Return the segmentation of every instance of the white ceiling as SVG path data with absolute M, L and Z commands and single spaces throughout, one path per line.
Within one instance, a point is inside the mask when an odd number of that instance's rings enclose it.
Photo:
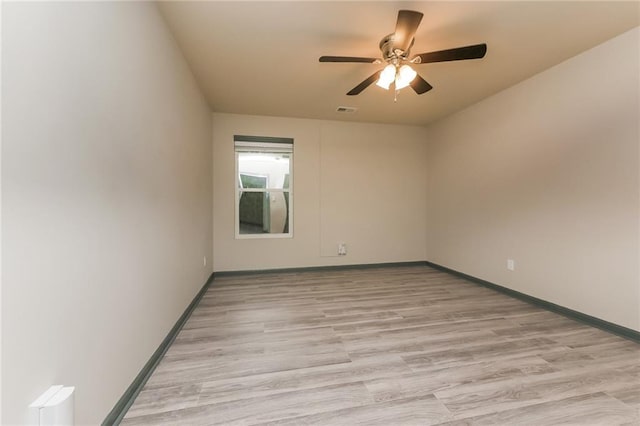
M 528 2 L 458 2 L 454 1 L 436 2 L 252 2 L 237 1 L 233 2 L 161 2 L 159 7 L 201 86 L 213 111 L 246 114 L 423 125 L 461 109 L 628 30 L 640 24 L 639 2 L 554 2 L 550 1 Z M 398 9 L 418 10 L 425 15 L 415 37 L 414 54 L 486 42 L 489 49 L 484 59 L 417 65 L 416 69 L 435 89 L 418 96 L 409 88 L 402 90 L 394 104 L 393 93 L 373 85 L 357 96 L 345 96 L 347 92 L 378 69 L 381 65 L 350 63 L 318 63 L 320 55 L 380 57 L 378 43 L 382 37 L 394 31 Z M 334 112 L 338 106 L 358 107 L 358 113 L 346 115 Z

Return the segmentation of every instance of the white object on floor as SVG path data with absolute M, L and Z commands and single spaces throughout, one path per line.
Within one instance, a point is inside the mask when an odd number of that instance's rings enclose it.
M 33 410 L 37 410 L 38 426 L 74 426 L 74 387 L 65 387 L 61 385 L 56 385 L 51 387 L 33 402 L 30 406 Z

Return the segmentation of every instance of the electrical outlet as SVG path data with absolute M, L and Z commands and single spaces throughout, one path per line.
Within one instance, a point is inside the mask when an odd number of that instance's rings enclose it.
M 338 243 L 338 255 L 343 256 L 347 254 L 347 250 L 346 243 Z
M 514 271 L 515 269 L 515 263 L 513 259 L 507 259 L 507 269 L 511 271 Z

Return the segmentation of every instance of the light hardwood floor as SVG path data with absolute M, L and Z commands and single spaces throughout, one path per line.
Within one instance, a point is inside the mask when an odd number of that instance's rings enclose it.
M 578 425 L 640 425 L 640 345 L 425 266 L 407 266 L 355 270 L 249 275 L 217 278 L 126 415 L 123 425 L 288 424 L 352 425 L 357 424 L 404 425 L 466 425 L 470 424 L 529 425 L 573 424 Z

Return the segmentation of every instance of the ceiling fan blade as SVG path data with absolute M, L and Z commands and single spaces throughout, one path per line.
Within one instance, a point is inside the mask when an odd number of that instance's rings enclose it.
M 417 30 L 423 16 L 421 12 L 406 10 L 400 10 L 398 13 L 393 45 L 394 49 L 399 49 L 404 52 L 409 48 Z
M 415 79 L 409 84 L 418 95 L 425 93 L 433 88 L 432 86 L 419 75 L 416 75 Z
M 355 57 L 339 56 L 322 56 L 319 58 L 319 62 L 328 62 L 351 63 L 373 63 L 379 60 L 376 58 Z
M 379 70 L 363 81 L 346 94 L 352 96 L 357 95 L 377 80 L 382 70 Z
M 487 49 L 487 45 L 483 43 L 483 44 L 474 45 L 450 49 L 426 53 L 415 55 L 421 59 L 417 64 L 462 60 L 483 58 L 485 56 Z

